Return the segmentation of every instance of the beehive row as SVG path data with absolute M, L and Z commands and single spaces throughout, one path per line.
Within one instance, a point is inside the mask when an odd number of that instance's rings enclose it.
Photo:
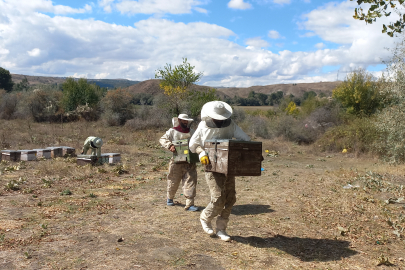
M 22 160 L 25 161 L 32 161 L 41 158 L 49 159 L 52 158 L 61 157 L 76 156 L 75 152 L 75 148 L 70 147 L 66 146 L 62 146 L 58 147 L 50 147 L 43 149 L 21 150 L 1 150 L 0 160 L 17 161 L 17 162 Z
M 77 164 L 80 165 L 85 165 L 89 164 L 93 165 L 100 164 L 108 163 L 109 164 L 113 164 L 117 163 L 121 161 L 121 157 L 119 153 L 106 153 L 100 155 L 102 156 L 98 158 L 96 155 L 78 155 L 77 158 Z

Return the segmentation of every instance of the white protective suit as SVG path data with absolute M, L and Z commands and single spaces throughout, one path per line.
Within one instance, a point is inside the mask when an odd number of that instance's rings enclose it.
M 101 147 L 103 143 L 101 139 L 99 137 L 91 136 L 85 140 L 84 145 L 82 149 L 82 153 L 85 155 L 86 155 L 88 150 L 91 149 L 91 155 L 97 155 L 97 157 L 100 157 L 101 155 Z
M 217 233 L 226 230 L 232 208 L 236 201 L 235 180 L 235 176 L 227 176 L 224 174 L 213 172 L 205 172 L 205 177 L 210 190 L 211 200 L 210 202 L 200 215 L 200 219 L 211 226 L 211 220 L 217 216 L 216 227 Z M 245 141 L 250 141 L 250 137 L 239 127 L 231 120 L 230 124 L 228 126 L 220 128 L 213 128 L 208 126 L 206 122 L 213 121 L 209 116 L 205 114 L 203 109 L 201 116 L 202 120 L 199 124 L 198 127 L 190 140 L 189 145 L 191 151 L 199 154 L 204 151 L 204 143 L 206 140 L 217 139 L 233 139 Z
M 196 167 L 196 163 L 174 163 L 173 157 L 169 163 L 169 172 L 167 178 L 167 199 L 173 199 L 178 189 L 180 182 L 182 182 L 183 193 L 186 198 L 186 204 L 185 208 L 188 209 L 189 207 L 194 205 L 194 199 L 196 195 L 197 174 Z M 169 149 L 174 144 L 171 142 L 175 141 L 190 138 L 194 131 L 195 130 L 189 129 L 191 130 L 187 133 L 180 132 L 171 127 L 159 140 L 160 143 L 164 148 Z M 173 127 L 175 127 L 179 125 L 177 117 L 172 119 Z

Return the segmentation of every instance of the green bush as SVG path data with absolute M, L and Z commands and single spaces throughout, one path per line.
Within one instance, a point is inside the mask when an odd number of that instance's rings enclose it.
M 405 39 L 402 42 L 398 44 L 393 51 L 393 55 L 391 59 L 387 64 L 388 73 L 384 78 L 381 88 L 382 93 L 386 98 L 384 103 L 385 107 L 377 115 L 376 126 L 380 134 L 380 135 L 374 145 L 376 152 L 386 161 L 392 163 L 405 163 L 405 91 Z
M 119 88 L 114 90 L 108 91 L 105 97 L 101 101 L 104 112 L 103 117 L 106 122 L 108 126 L 116 126 L 125 124 L 126 121 L 130 119 L 134 116 L 133 104 L 131 104 L 132 96 L 128 91 L 124 89 Z
M 362 115 L 366 115 L 368 116 L 376 112 L 381 106 L 383 98 L 379 90 L 379 84 L 372 75 L 363 70 L 359 70 L 348 74 L 347 78 L 335 89 L 333 91 L 332 97 L 339 101 L 343 106 L 346 110 L 348 114 Z
M 341 125 L 329 128 L 320 138 L 316 143 L 322 151 L 341 151 L 344 149 L 349 149 L 349 151 L 353 151 L 358 153 L 362 153 L 371 152 L 373 148 L 372 147 L 375 142 L 379 136 L 379 133 L 372 119 L 365 117 L 361 118 L 353 117 L 351 120 Z
M 68 112 L 76 110 L 79 105 L 86 105 L 90 107 L 96 107 L 100 100 L 103 93 L 103 91 L 100 87 L 95 84 L 89 84 L 85 78 L 81 78 L 77 81 L 73 78 L 68 78 L 62 85 L 63 93 L 63 97 L 62 101 L 63 107 L 67 113 Z
M 3 69 L 5 68 L 0 67 L 0 89 L 4 89 L 6 92 L 10 92 L 13 90 L 13 86 L 14 84 L 12 80 L 11 74 L 10 74 L 9 70 Z

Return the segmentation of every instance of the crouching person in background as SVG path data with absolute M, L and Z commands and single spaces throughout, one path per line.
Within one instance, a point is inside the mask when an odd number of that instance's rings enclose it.
M 168 181 L 167 186 L 167 206 L 174 206 L 174 202 L 173 200 L 181 181 L 182 183 L 183 193 L 186 198 L 186 203 L 185 210 L 192 211 L 197 211 L 198 207 L 194 206 L 194 199 L 196 195 L 197 176 L 196 165 L 195 163 L 175 163 L 173 157 L 169 163 L 169 172 L 167 178 Z M 160 138 L 159 143 L 165 148 L 174 153 L 176 150 L 173 141 L 181 140 L 190 138 L 193 132 L 190 128 L 193 119 L 189 118 L 187 114 L 180 114 L 179 116 L 172 119 L 173 128 L 171 128 Z
M 204 105 L 201 112 L 201 120 L 196 131 L 191 138 L 189 144 L 190 150 L 195 153 L 199 154 L 200 162 L 207 166 L 210 162 L 207 154 L 204 150 L 204 141 L 214 139 L 230 139 L 234 138 L 238 140 L 246 141 L 250 141 L 250 137 L 239 128 L 230 118 L 232 114 L 232 108 L 227 103 L 220 101 L 211 101 Z M 216 225 L 216 233 L 219 238 L 224 241 L 230 241 L 231 239 L 226 230 L 232 208 L 236 201 L 235 180 L 235 176 L 226 176 L 225 174 L 214 172 L 205 172 L 205 177 L 210 190 L 211 200 L 207 206 L 202 212 L 200 216 L 200 221 L 204 231 L 210 235 L 215 235 L 211 222 L 217 216 Z
M 91 136 L 87 138 L 84 143 L 81 154 L 82 154 L 86 155 L 89 149 L 91 149 L 91 155 L 96 155 L 99 159 L 101 156 L 101 147 L 103 144 L 103 142 L 101 138 L 93 136 Z

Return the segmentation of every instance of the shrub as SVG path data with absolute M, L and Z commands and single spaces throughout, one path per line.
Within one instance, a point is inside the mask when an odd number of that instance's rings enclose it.
M 143 105 L 135 111 L 135 117 L 129 120 L 125 123 L 125 127 L 126 127 L 132 130 L 141 130 L 155 128 L 167 128 L 171 127 L 171 116 L 165 110 L 158 108 L 154 106 L 149 106 Z
M 282 137 L 287 140 L 296 142 L 300 144 L 308 144 L 312 143 L 318 138 L 319 130 L 312 128 L 305 127 L 305 124 L 300 120 L 295 118 L 291 115 L 283 115 L 279 117 L 278 116 L 276 124 L 274 127 L 274 132 L 276 137 Z
M 102 105 L 104 112 L 103 118 L 104 118 L 107 125 L 112 126 L 123 125 L 129 119 L 133 118 L 134 114 L 133 109 L 133 105 L 131 104 L 132 96 L 128 91 L 124 89 L 119 88 L 115 90 L 108 91 L 106 95 L 102 100 Z
M 20 118 L 27 117 L 27 115 L 31 116 L 36 122 L 50 121 L 52 122 L 56 121 L 60 121 L 60 116 L 58 113 L 60 109 L 60 101 L 62 97 L 62 92 L 52 90 L 46 91 L 39 89 L 37 89 L 32 92 L 25 93 L 23 100 L 19 106 L 19 114 L 21 114 Z
M 379 135 L 379 133 L 372 119 L 364 117 L 365 118 L 359 118 L 355 117 L 345 124 L 334 127 L 329 128 L 321 137 L 317 142 L 317 144 L 321 149 L 323 151 L 341 151 L 344 149 L 350 149 L 355 152 L 360 153 L 368 152 L 372 151 L 372 146 L 375 142 Z
M 405 70 L 405 40 L 404 40 L 395 47 L 392 58 L 387 65 L 388 73 L 382 84 L 381 91 L 387 97 L 385 107 L 381 112 L 377 114 L 376 127 L 379 132 L 379 136 L 374 145 L 376 152 L 385 160 L 391 163 L 401 163 L 405 162 L 405 136 L 404 132 L 405 128 Z
M 7 93 L 2 96 L 0 106 L 0 119 L 4 119 L 9 120 L 13 118 L 16 111 L 17 110 L 18 98 L 16 93 Z
M 11 74 L 10 74 L 9 70 L 3 69 L 5 68 L 0 67 L 0 89 L 4 89 L 7 92 L 11 92 L 13 88 L 14 83 L 13 83 Z
M 360 69 L 349 74 L 345 80 L 335 89 L 333 91 L 332 97 L 339 101 L 346 109 L 347 113 L 351 114 L 360 115 L 370 115 L 376 112 L 376 110 L 380 107 L 383 98 L 379 90 L 379 85 L 376 81 L 374 77 L 370 74 Z
M 319 108 L 325 106 L 329 103 L 329 100 L 325 98 L 319 98 L 315 96 L 309 96 L 306 100 L 302 102 L 301 107 L 301 112 L 303 116 L 307 116 Z
M 262 116 L 250 116 L 250 115 L 246 117 L 245 123 L 248 123 L 245 126 L 248 133 L 254 134 L 254 136 L 263 138 L 268 139 L 274 136 L 275 135 L 270 132 L 269 120 L 266 118 Z
M 75 111 L 79 105 L 86 105 L 90 107 L 96 107 L 102 95 L 102 89 L 98 86 L 94 84 L 89 84 L 86 79 L 82 78 L 77 81 L 72 78 L 68 78 L 62 85 L 63 92 L 63 96 L 62 103 L 64 108 L 66 112 Z

